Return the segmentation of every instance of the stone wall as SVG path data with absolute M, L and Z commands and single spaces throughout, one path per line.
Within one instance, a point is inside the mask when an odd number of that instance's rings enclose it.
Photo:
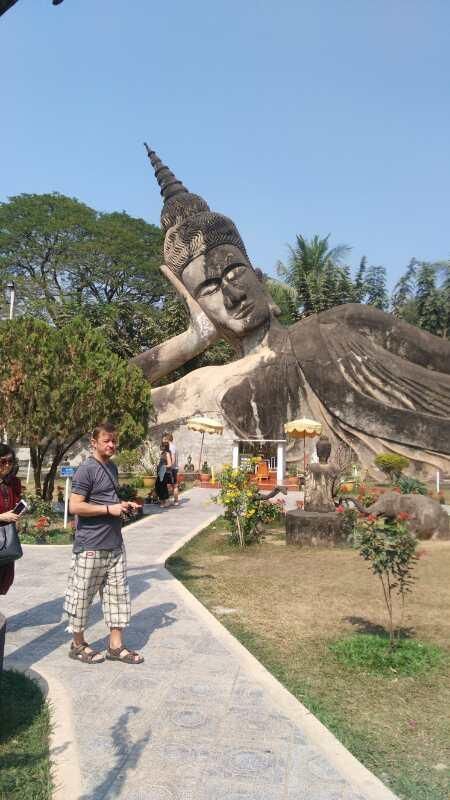
M 197 470 L 198 466 L 202 436 L 200 432 L 190 430 L 187 426 L 187 419 L 178 419 L 174 425 L 154 425 L 150 431 L 150 437 L 153 442 L 159 443 L 164 432 L 169 432 L 173 434 L 175 444 L 178 450 L 179 469 L 183 471 L 188 455 L 191 455 L 194 466 Z M 219 470 L 225 462 L 231 464 L 233 442 L 236 436 L 225 424 L 222 435 L 205 433 L 202 457 L 202 462 L 207 461 L 209 466 Z M 204 416 L 215 419 L 224 424 L 220 415 L 208 413 Z

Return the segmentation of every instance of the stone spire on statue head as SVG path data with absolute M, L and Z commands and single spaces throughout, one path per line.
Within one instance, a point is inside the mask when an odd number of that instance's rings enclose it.
M 221 244 L 232 244 L 238 247 L 247 259 L 245 247 L 233 222 L 227 217 L 210 211 L 208 204 L 198 195 L 189 192 L 181 181 L 177 179 L 170 169 L 162 163 L 157 154 L 144 143 L 158 182 L 164 202 L 161 214 L 161 224 L 165 234 L 164 255 L 166 265 L 179 277 L 183 270 L 192 259 Z

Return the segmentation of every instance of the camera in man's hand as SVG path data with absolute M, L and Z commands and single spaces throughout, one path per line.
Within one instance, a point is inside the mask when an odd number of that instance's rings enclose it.
M 135 508 L 132 503 L 128 503 L 126 507 L 122 512 L 122 519 L 124 522 L 128 522 L 138 517 L 140 513 L 141 508 Z

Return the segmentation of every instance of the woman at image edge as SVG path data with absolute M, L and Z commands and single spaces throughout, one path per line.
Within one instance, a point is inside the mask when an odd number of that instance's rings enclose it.
M 16 462 L 14 451 L 7 444 L 0 444 L 0 526 L 17 521 L 18 515 L 14 514 L 11 509 L 17 504 L 21 497 L 21 483 L 14 473 Z M 3 566 L 0 565 L 0 595 L 6 594 L 13 583 L 14 577 L 14 561 Z

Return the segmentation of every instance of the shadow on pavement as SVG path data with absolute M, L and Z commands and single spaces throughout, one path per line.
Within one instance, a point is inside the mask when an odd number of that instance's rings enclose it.
M 140 708 L 133 706 L 128 706 L 111 729 L 111 736 L 115 750 L 115 760 L 100 783 L 81 796 L 80 800 L 91 800 L 95 798 L 99 800 L 107 794 L 111 797 L 120 795 L 121 790 L 128 773 L 136 768 L 143 750 L 151 737 L 151 728 L 133 744 L 128 729 L 129 719 L 140 712 Z
M 70 641 L 70 633 L 66 631 L 67 623 L 65 616 L 61 621 L 64 597 L 59 597 L 45 602 L 10 617 L 7 622 L 7 633 L 38 625 L 48 625 L 52 627 L 20 646 L 8 656 L 9 666 L 14 666 L 14 661 L 18 662 L 25 668 L 31 667 L 35 662 L 45 658 L 60 647 Z M 157 606 L 149 606 L 132 616 L 130 630 L 136 625 L 134 640 L 139 642 L 140 647 L 144 646 L 154 631 L 161 627 L 173 624 L 177 620 L 168 614 L 177 607 L 172 603 L 167 603 Z M 152 581 L 173 579 L 163 569 L 133 568 L 129 570 L 129 582 L 132 601 L 151 587 Z M 103 617 L 101 605 L 99 600 L 91 606 L 88 629 L 100 621 Z

